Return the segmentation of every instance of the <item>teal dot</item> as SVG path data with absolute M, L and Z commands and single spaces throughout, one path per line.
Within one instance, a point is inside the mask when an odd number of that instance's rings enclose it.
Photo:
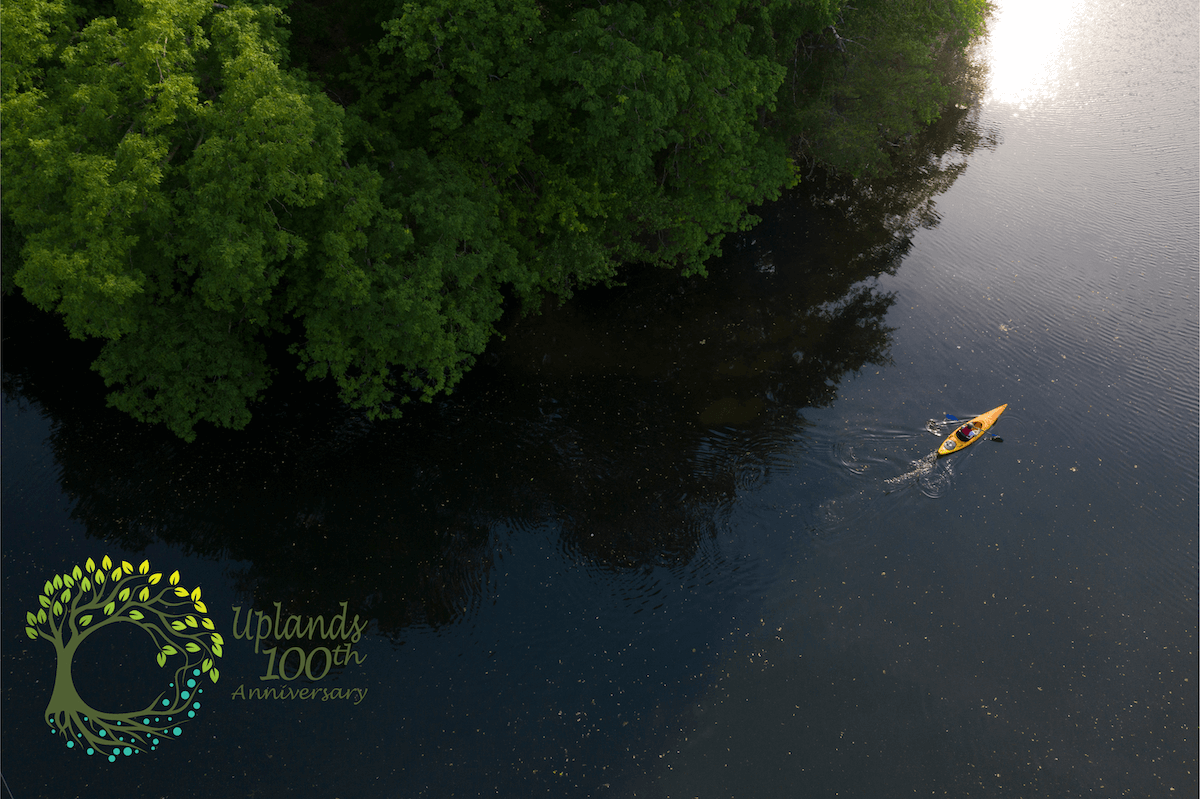
M 167 706 L 170 704 L 169 700 L 164 698 L 162 701 L 163 706 Z
M 90 756 L 94 754 L 95 752 L 94 748 L 88 747 L 86 750 L 86 754 Z
M 156 745 L 159 743 L 159 739 L 157 738 L 152 738 L 152 742 L 155 746 Z
M 189 718 L 194 718 L 195 716 L 195 711 L 191 709 L 188 713 Z
M 67 745 L 68 748 L 73 748 L 76 742 L 68 740 Z
M 190 688 L 194 688 L 196 684 L 196 680 L 192 679 L 187 680 L 187 686 Z
M 148 718 L 144 718 L 142 723 L 145 725 L 147 725 L 150 723 L 150 719 L 147 717 Z
M 181 694 L 181 698 L 186 700 L 190 695 L 188 691 L 182 691 Z
M 198 709 L 200 708 L 200 704 L 198 701 L 193 703 L 193 708 Z
M 116 755 L 109 755 L 108 759 L 110 763 L 111 762 L 115 762 L 116 757 L 114 756 Z
M 181 733 L 181 728 L 177 726 L 172 729 L 172 734 L 178 737 Z
M 201 673 L 201 669 L 197 668 L 193 670 L 193 675 L 198 677 Z
M 103 729 L 100 729 L 98 733 L 99 736 L 102 737 L 106 736 L 107 732 Z
M 132 749 L 129 747 L 125 747 L 122 751 L 122 753 L 126 756 L 128 756 L 132 754 Z

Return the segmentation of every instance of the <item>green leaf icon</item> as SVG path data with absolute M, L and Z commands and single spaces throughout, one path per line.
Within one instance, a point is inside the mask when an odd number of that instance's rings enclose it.
M 185 629 L 185 625 L 182 621 L 176 620 L 171 622 L 170 626 L 177 631 L 181 631 Z
M 44 608 L 48 608 L 50 605 L 50 601 L 49 597 L 44 595 L 39 595 L 39 604 Z
M 144 618 L 144 614 L 140 611 L 136 609 L 130 611 L 129 617 L 136 621 Z
M 189 652 L 194 653 L 200 651 L 200 646 L 193 642 L 188 642 L 184 648 Z
M 103 607 L 103 612 L 107 615 L 111 615 L 115 610 L 115 601 L 111 601 Z
M 212 648 L 212 653 L 218 657 L 222 657 L 222 646 L 219 644 L 214 644 Z
M 168 644 L 163 647 L 162 652 L 166 655 L 171 655 L 178 654 L 178 650 L 172 645 Z
M 82 569 L 77 565 L 73 568 L 72 573 L 73 577 L 77 580 L 81 579 L 83 575 Z
M 54 615 L 61 615 L 63 612 L 63 607 L 58 601 L 54 602 L 52 610 Z
M 36 617 L 31 611 L 27 613 L 27 623 L 32 626 L 36 624 Z
M 86 627 L 92 621 L 93 616 L 90 614 L 84 616 L 79 619 L 79 627 Z
M 32 627 L 26 627 L 25 630 L 27 637 L 34 639 L 38 638 L 36 630 Z
M 43 593 L 48 596 L 54 593 L 54 588 L 53 584 L 49 580 L 44 584 Z
M 217 668 L 212 668 L 208 673 L 213 683 L 217 682 L 219 678 L 219 672 Z
M 159 666 L 161 667 L 165 666 L 166 660 L 166 654 L 163 652 L 159 652 L 156 658 Z

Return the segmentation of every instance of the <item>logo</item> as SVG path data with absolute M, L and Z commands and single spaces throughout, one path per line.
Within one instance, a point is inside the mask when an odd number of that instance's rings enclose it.
M 26 635 L 32 640 L 43 639 L 54 645 L 57 659 L 53 691 L 44 716 L 53 734 L 61 734 L 68 748 L 105 756 L 111 762 L 121 757 L 155 750 L 162 742 L 181 736 L 183 724 L 197 716 L 204 682 L 216 683 L 220 674 L 214 663 L 222 654 L 223 641 L 203 603 L 199 586 L 190 591 L 182 585 L 178 570 L 164 580 L 161 572 L 151 573 L 148 559 L 135 570 L 128 561 L 115 566 L 106 554 L 99 566 L 89 557 L 85 565 L 49 579 L 38 597 L 39 611 L 27 613 Z M 72 677 L 72 658 L 85 639 L 114 624 L 134 624 L 150 636 L 157 648 L 157 666 L 171 669 L 168 684 L 148 707 L 123 711 L 97 711 L 79 696 Z

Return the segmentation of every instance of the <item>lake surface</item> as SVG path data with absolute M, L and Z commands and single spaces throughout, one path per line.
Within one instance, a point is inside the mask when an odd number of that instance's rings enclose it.
M 867 186 L 810 181 L 760 213 L 760 226 L 728 241 L 706 280 L 635 273 L 624 290 L 588 292 L 538 318 L 514 321 L 453 399 L 374 425 L 311 390 L 282 384 L 244 433 L 209 431 L 191 446 L 103 409 L 102 390 L 77 376 L 87 349 L 58 344 L 52 327 L 11 310 L 6 328 L 3 427 L 3 774 L 12 796 L 647 797 L 1196 796 L 1197 619 L 1200 285 L 1200 22 L 1194 2 L 1003 2 L 955 108 L 892 179 Z M 200 676 L 195 718 L 157 722 L 167 740 L 141 755 L 70 750 L 44 719 L 55 683 L 54 647 L 24 634 L 46 582 L 107 554 L 130 586 L 174 573 L 224 638 L 217 683 Z M 175 672 L 156 665 L 156 643 L 132 624 L 115 624 L 80 647 L 72 671 L 80 698 L 106 714 L 155 702 Z M 997 436 L 939 461 L 928 457 L 954 423 L 1007 402 Z

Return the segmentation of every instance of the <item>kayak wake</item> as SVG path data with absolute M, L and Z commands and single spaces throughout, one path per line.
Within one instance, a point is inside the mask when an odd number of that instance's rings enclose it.
M 895 477 L 886 479 L 884 483 L 894 485 L 904 483 L 914 479 L 918 479 L 932 471 L 937 461 L 938 456 L 936 450 L 923 458 L 912 462 L 914 468 L 908 472 Z

